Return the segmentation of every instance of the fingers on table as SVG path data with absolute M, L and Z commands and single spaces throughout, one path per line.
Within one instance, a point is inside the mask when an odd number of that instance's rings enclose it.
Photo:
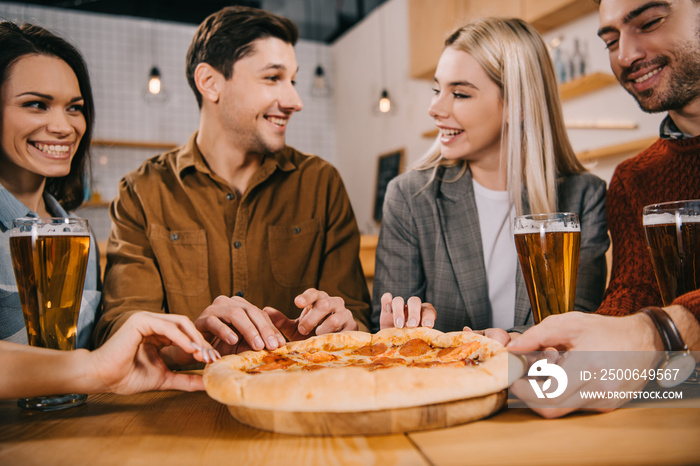
M 202 375 L 196 374 L 172 373 L 170 377 L 166 380 L 160 388 L 162 390 L 175 390 L 191 392 L 196 391 L 201 391 L 205 389 Z

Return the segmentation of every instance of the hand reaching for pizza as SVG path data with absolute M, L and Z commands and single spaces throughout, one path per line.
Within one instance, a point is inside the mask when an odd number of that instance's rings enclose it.
M 266 307 L 262 310 L 267 313 L 273 323 L 289 341 L 297 341 L 306 339 L 307 335 L 301 334 L 298 330 L 298 319 L 290 319 L 278 310 L 270 307 Z
M 303 309 L 298 319 L 290 319 L 279 311 L 270 307 L 262 309 L 267 314 L 276 328 L 280 330 L 289 341 L 296 341 L 305 339 L 311 336 L 332 333 L 357 330 L 358 326 L 349 310 L 345 308 L 343 299 L 338 297 L 331 297 L 325 292 L 311 288 L 295 298 L 295 305 Z
M 405 303 L 402 297 L 393 297 L 391 293 L 384 293 L 381 298 L 381 304 L 380 325 L 381 329 L 394 327 L 399 328 L 414 328 L 420 326 L 432 328 L 436 318 L 436 310 L 432 304 L 422 302 L 421 299 L 415 296 L 409 298 Z
M 469 327 L 464 327 L 462 331 L 467 331 L 475 333 L 492 339 L 500 343 L 505 346 L 509 344 L 512 340 L 520 336 L 520 334 L 516 332 L 509 333 L 505 330 L 500 328 L 490 328 L 482 330 L 473 330 Z
M 303 309 L 302 313 L 298 319 L 298 329 L 299 333 L 306 336 L 319 335 L 344 331 L 353 331 L 358 329 L 357 324 L 353 317 L 352 312 L 345 307 L 345 303 L 343 299 L 339 297 L 331 297 L 325 292 L 313 288 L 309 288 L 303 293 L 295 298 L 294 302 L 296 306 Z
M 593 351 L 596 357 L 572 359 L 562 358 L 556 363 L 570 374 L 578 374 L 585 370 L 600 374 L 602 368 L 637 367 L 656 367 L 659 361 L 646 361 L 646 357 L 661 354 L 662 346 L 652 322 L 643 313 L 622 317 L 614 317 L 576 312 L 570 312 L 565 314 L 549 316 L 539 324 L 530 328 L 507 346 L 508 351 L 522 352 L 548 351 L 558 355 L 557 351 L 573 351 L 582 354 Z M 546 418 L 556 418 L 577 410 L 582 409 L 605 412 L 617 407 L 625 402 L 625 399 L 602 400 L 588 400 L 574 396 L 582 391 L 612 391 L 617 392 L 635 391 L 642 388 L 634 385 L 641 381 L 646 383 L 646 379 L 633 380 L 615 379 L 603 381 L 598 378 L 587 380 L 579 380 L 570 378 L 566 393 L 562 396 L 549 400 L 544 404 L 536 397 L 529 384 L 525 379 L 517 380 L 511 387 L 512 393 L 523 401 L 534 411 Z M 641 358 L 632 365 L 628 355 Z M 583 362 L 588 366 L 580 366 Z
M 236 353 L 250 349 L 257 350 L 267 349 L 272 350 L 284 345 L 286 342 L 284 337 L 271 321 L 267 314 L 241 297 L 232 297 L 218 296 L 210 306 L 206 308 L 194 322 L 195 326 L 221 355 Z
M 201 375 L 177 373 L 170 371 L 161 357 L 160 350 L 166 347 L 176 348 L 196 361 L 210 363 L 221 357 L 207 342 L 186 316 L 144 312 L 136 312 L 128 318 L 115 334 L 100 347 L 92 352 L 82 349 L 71 351 L 61 351 L 0 341 L 0 364 L 8 377 L 0 377 L 0 399 L 49 395 L 53 393 L 100 393 L 108 391 L 120 394 L 129 394 L 151 390 L 180 390 L 189 391 L 202 390 L 204 386 Z
M 152 390 L 181 390 L 188 391 L 203 390 L 201 376 L 175 373 L 168 369 L 159 352 L 163 347 L 174 347 L 198 361 L 210 363 L 221 357 L 205 340 L 186 316 L 144 312 L 139 312 L 132 315 L 117 332 L 100 347 L 88 355 L 90 363 L 86 365 L 87 380 L 96 380 L 88 390 L 90 393 L 108 391 L 119 394 L 129 394 Z

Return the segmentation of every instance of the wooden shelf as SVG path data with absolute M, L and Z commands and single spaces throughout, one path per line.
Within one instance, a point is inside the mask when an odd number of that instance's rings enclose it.
M 544 33 L 576 19 L 596 11 L 597 7 L 594 1 L 590 0 L 523 0 L 524 19 L 532 24 L 540 33 Z
M 639 152 L 647 148 L 656 141 L 659 137 L 649 137 L 614 145 L 608 146 L 579 153 L 577 155 L 580 161 L 584 162 L 608 157 L 612 157 L 626 154 Z
M 586 129 L 619 130 L 633 130 L 638 129 L 639 125 L 638 122 L 621 120 L 617 121 L 613 120 L 594 120 L 590 121 L 580 120 L 576 120 L 572 121 L 565 121 L 565 125 L 567 129 Z
M 570 81 L 562 84 L 559 87 L 560 97 L 562 101 L 568 100 L 603 88 L 617 83 L 617 79 L 611 74 L 596 72 Z
M 111 203 L 112 202 L 104 201 L 99 201 L 90 200 L 83 202 L 80 207 L 81 208 L 100 208 L 109 207 Z
M 170 142 L 160 142 L 138 141 L 114 140 L 105 140 L 97 139 L 92 141 L 91 146 L 110 147 L 117 147 L 143 149 L 171 149 L 178 146 L 178 144 Z
M 439 133 L 438 129 L 434 129 L 425 132 L 420 135 L 424 138 L 432 138 L 430 139 L 437 137 L 438 133 Z
M 456 27 L 461 26 L 471 19 L 488 16 L 519 17 L 529 22 L 541 33 L 551 30 L 596 11 L 598 5 L 592 0 L 440 0 L 408 0 L 409 18 L 409 47 L 410 57 L 409 68 L 411 78 L 432 80 L 442 50 L 445 37 Z

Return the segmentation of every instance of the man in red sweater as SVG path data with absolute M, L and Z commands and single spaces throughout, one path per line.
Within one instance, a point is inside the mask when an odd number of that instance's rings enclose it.
M 515 351 L 532 351 L 550 347 L 562 350 L 660 351 L 673 349 L 674 334 L 679 333 L 682 343 L 677 339 L 675 347 L 684 344 L 692 351 L 700 351 L 700 289 L 680 296 L 668 308 L 637 312 L 642 308 L 661 306 L 662 302 L 647 249 L 642 222 L 642 209 L 646 205 L 668 201 L 700 198 L 700 0 L 601 0 L 599 9 L 600 27 L 598 34 L 607 46 L 612 70 L 623 87 L 634 97 L 645 112 L 668 112 L 660 127 L 660 138 L 649 148 L 618 166 L 609 186 L 607 205 L 607 218 L 613 245 L 613 264 L 610 283 L 603 302 L 596 315 L 572 313 L 548 318 L 510 343 L 507 349 Z M 568 407 L 536 410 L 547 417 L 557 417 L 574 410 Z M 514 391 L 525 394 L 526 386 L 514 387 Z

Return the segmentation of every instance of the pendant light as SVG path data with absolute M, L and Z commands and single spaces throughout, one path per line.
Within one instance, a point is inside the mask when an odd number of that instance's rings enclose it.
M 384 45 L 385 47 L 384 35 L 386 28 L 384 17 L 384 11 L 379 10 L 380 19 L 379 26 L 379 41 L 380 63 L 380 68 L 381 80 L 383 87 L 378 101 L 376 107 L 381 114 L 391 114 L 395 110 L 395 106 L 391 100 L 386 85 L 386 71 L 385 73 L 386 65 L 384 55 Z
M 163 84 L 161 72 L 157 64 L 157 29 L 158 23 L 154 22 L 151 27 L 151 60 L 153 64 L 148 75 L 146 86 L 144 94 L 144 99 L 148 102 L 164 102 L 167 98 L 167 94 Z
M 148 86 L 148 92 L 152 95 L 158 95 L 162 90 L 162 85 L 161 81 L 160 72 L 157 66 L 153 66 L 151 70 L 149 75 Z
M 331 91 L 327 81 L 323 67 L 319 64 L 316 68 L 314 74 L 314 78 L 312 87 L 311 92 L 312 96 L 319 97 L 326 97 L 330 95 Z
M 321 63 L 321 45 L 315 45 L 317 58 L 317 65 L 314 71 L 314 75 L 311 90 L 311 95 L 315 97 L 328 97 L 331 93 L 331 89 L 328 83 L 325 71 Z M 319 19 L 315 18 L 314 11 L 313 0 L 307 0 L 305 4 L 310 20 L 313 35 L 312 39 L 321 42 L 321 36 L 319 23 Z
M 391 110 L 391 101 L 389 97 L 388 92 L 386 89 L 382 89 L 381 96 L 378 103 L 378 108 L 381 113 L 389 113 Z

